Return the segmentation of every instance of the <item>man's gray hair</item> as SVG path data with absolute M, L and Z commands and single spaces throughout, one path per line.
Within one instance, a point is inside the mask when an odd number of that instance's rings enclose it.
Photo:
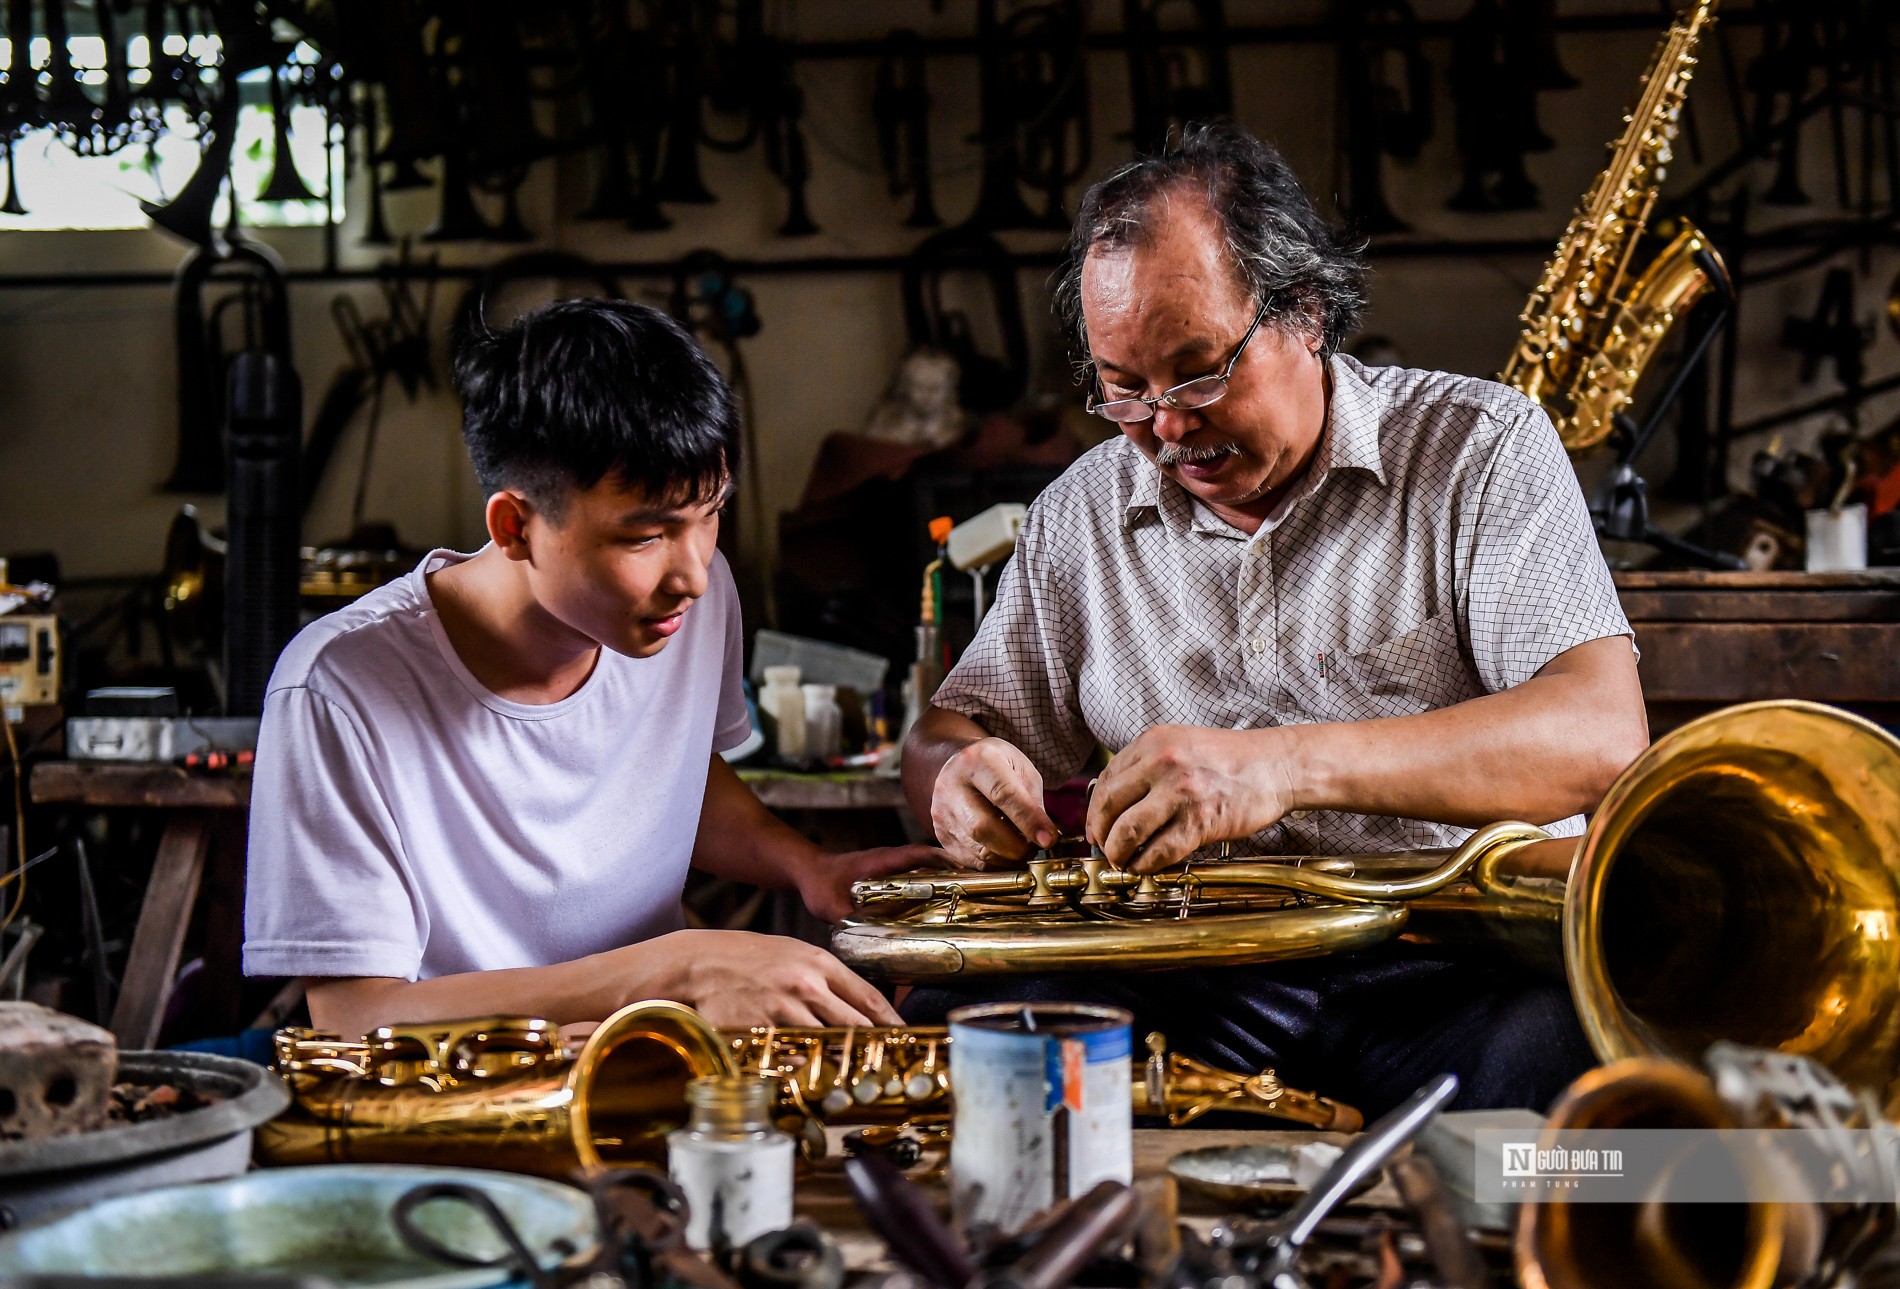
M 1319 214 L 1280 153 L 1232 121 L 1224 119 L 1184 126 L 1160 154 L 1136 158 L 1088 189 L 1080 204 L 1054 294 L 1057 314 L 1086 357 L 1088 349 L 1080 289 L 1083 260 L 1093 248 L 1123 249 L 1147 242 L 1160 200 L 1175 191 L 1198 192 L 1222 228 L 1227 253 L 1239 281 L 1265 310 L 1265 321 L 1282 329 L 1309 335 L 1318 330 L 1321 354 L 1330 356 L 1357 326 L 1364 306 L 1364 242 L 1336 233 Z

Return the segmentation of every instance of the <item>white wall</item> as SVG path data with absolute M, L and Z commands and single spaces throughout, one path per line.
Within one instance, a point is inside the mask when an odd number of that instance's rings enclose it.
M 174 448 L 174 370 L 169 292 L 145 287 L 0 290 L 0 550 L 54 549 L 70 577 L 154 570 L 166 525 L 181 500 L 195 500 L 216 516 L 216 500 L 162 494 Z M 703 156 L 716 206 L 674 208 L 675 228 L 657 235 L 572 220 L 592 186 L 586 157 L 542 164 L 526 192 L 526 216 L 545 244 L 608 260 L 664 260 L 707 245 L 737 257 L 885 254 L 904 252 L 923 235 L 902 225 L 909 201 L 886 195 L 870 119 L 873 64 L 831 60 L 801 65 L 815 173 L 809 200 L 822 235 L 796 240 L 775 237 L 784 198 L 757 153 Z M 905 347 L 894 273 L 751 276 L 765 330 L 746 345 L 769 509 L 793 505 L 822 437 L 859 424 Z M 1645 33 L 1573 33 L 1562 37 L 1561 54 L 1584 87 L 1541 97 L 1542 121 L 1560 147 L 1529 159 L 1545 209 L 1513 215 L 1463 216 L 1442 209 L 1458 178 L 1442 39 L 1429 45 L 1437 73 L 1438 129 L 1419 162 L 1385 167 L 1391 205 L 1426 238 L 1554 238 L 1600 164 L 1653 43 Z M 1477 259 L 1378 259 L 1367 329 L 1391 336 L 1411 364 L 1491 373 L 1509 352 L 1524 297 L 1541 266 L 1541 253 Z M 394 521 L 408 543 L 470 546 L 480 540 L 479 498 L 459 449 L 457 406 L 445 388 L 411 406 L 397 397 L 387 406 L 374 460 L 367 515 Z M 1318 197 L 1334 191 L 1334 53 L 1325 45 L 1276 43 L 1235 49 L 1238 117 L 1281 147 Z M 1832 389 L 1825 377 L 1810 390 L 1796 387 L 1794 356 L 1776 347 L 1783 313 L 1811 311 L 1818 279 L 1807 274 L 1750 293 L 1742 320 L 1749 365 L 1738 391 L 1738 420 Z M 182 251 L 162 233 L 0 233 L 0 274 L 172 269 Z M 973 58 L 930 61 L 938 209 L 953 223 L 969 211 L 975 192 L 976 67 Z M 331 297 L 347 293 L 372 318 L 381 307 L 373 285 L 312 282 L 292 286 L 294 346 L 310 409 L 346 356 L 328 317 Z M 958 0 L 937 16 L 923 0 L 868 5 L 802 0 L 790 28 L 803 37 L 877 36 L 898 23 L 949 33 L 970 30 L 972 4 Z M 1096 173 L 1126 156 L 1127 98 L 1122 56 L 1100 52 L 1090 59 Z M 333 538 L 347 529 L 361 421 L 342 445 L 305 537 Z M 1038 350 L 1038 389 L 1067 390 L 1047 314 L 1044 271 L 1019 275 Z M 1695 100 L 1707 156 L 1729 146 L 1716 57 L 1704 59 Z M 1233 23 L 1318 19 L 1318 3 L 1229 0 Z M 299 229 L 269 236 L 293 267 L 321 264 L 318 235 Z M 433 215 L 433 197 L 414 193 L 390 207 L 396 230 L 420 231 Z M 1871 317 L 1899 260 L 1886 251 L 1874 259 L 1861 311 Z M 1809 136 L 1810 191 L 1831 192 L 1824 132 Z M 1883 328 L 1868 362 L 1870 379 L 1896 368 L 1900 343 Z M 443 246 L 444 262 L 471 263 L 518 248 Z M 1053 249 L 1059 235 L 1015 232 L 1004 240 L 1021 249 Z M 437 294 L 439 337 L 462 288 L 445 282 Z M 1425 17 L 1457 17 L 1463 0 L 1423 0 Z M 345 236 L 344 264 L 367 267 L 377 258 Z M 1629 11 L 1628 3 L 1566 1 L 1565 10 Z M 1097 21 L 1112 26 L 1120 7 L 1095 0 Z M 1753 30 L 1731 32 L 1738 53 L 1754 48 Z M 658 281 L 628 282 L 629 290 L 660 292 Z M 358 193 L 351 223 L 366 214 Z M 1793 220 L 1825 211 L 1782 212 Z M 1874 414 L 1900 409 L 1890 398 Z

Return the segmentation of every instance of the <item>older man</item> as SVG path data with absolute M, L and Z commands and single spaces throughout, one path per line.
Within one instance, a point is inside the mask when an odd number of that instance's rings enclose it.
M 1336 351 L 1361 312 L 1363 270 L 1354 251 L 1330 233 L 1278 153 L 1231 123 L 1193 127 L 1164 155 L 1134 161 L 1089 191 L 1081 205 L 1056 303 L 1089 360 L 1089 406 L 1123 432 L 1077 461 L 1034 505 L 991 615 L 905 747 L 906 792 L 959 864 L 1008 864 L 1055 837 L 1042 789 L 1079 771 L 1098 744 L 1114 753 L 1091 798 L 1086 831 L 1116 865 L 1150 872 L 1223 840 L 1274 853 L 1343 853 L 1453 844 L 1481 823 L 1521 818 L 1569 835 L 1648 739 L 1632 644 L 1572 471 L 1548 418 L 1527 399 L 1493 382 L 1433 372 L 1367 368 Z M 1302 962 L 1186 973 L 1010 982 L 1011 996 L 1100 998 L 1129 1005 L 1185 1047 L 1243 1065 L 1276 1064 L 1287 1079 L 1380 1110 L 1441 1069 L 1463 1075 L 1462 1105 L 1542 1105 L 1591 1059 L 1562 986 L 1452 953 L 1403 947 Z M 911 998 L 906 1016 L 930 1019 L 961 997 L 931 989 Z

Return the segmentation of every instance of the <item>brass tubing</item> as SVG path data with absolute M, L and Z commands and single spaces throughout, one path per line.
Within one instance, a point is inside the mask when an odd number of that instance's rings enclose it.
M 1492 851 L 1508 843 L 1546 837 L 1542 831 L 1523 824 L 1498 823 L 1479 830 L 1458 847 L 1383 855 L 1333 857 L 1308 865 L 1296 857 L 1263 861 L 1215 861 L 1147 875 L 1162 890 L 1277 890 L 1345 901 L 1407 900 L 1436 892 L 1461 879 Z M 912 875 L 854 883 L 851 894 L 857 904 L 941 899 L 950 896 L 989 897 L 1036 894 L 1039 885 L 1057 892 L 1133 891 L 1142 884 L 1143 875 L 1088 860 L 1067 864 L 1056 863 L 1039 870 Z M 1408 860 L 1417 871 L 1402 871 L 1396 862 Z
M 1813 1268 L 1820 1249 L 1820 1216 L 1813 1206 L 1762 1201 L 1744 1204 L 1672 1202 L 1660 1195 L 1632 1203 L 1570 1203 L 1558 1196 L 1520 1206 L 1513 1250 L 1519 1281 L 1526 1289 L 1767 1289 L 1801 1282 Z M 1636 1056 L 1593 1070 L 1578 1078 L 1552 1108 L 1543 1131 L 1543 1146 L 1555 1145 L 1564 1131 L 1635 1129 L 1734 1129 L 1739 1125 L 1704 1074 L 1675 1060 Z M 1737 1158 L 1736 1165 L 1761 1189 L 1760 1161 Z

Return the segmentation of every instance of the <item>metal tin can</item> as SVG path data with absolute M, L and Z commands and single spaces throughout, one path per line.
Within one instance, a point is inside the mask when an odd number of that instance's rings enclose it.
M 1132 1181 L 1131 1013 L 1116 1007 L 1063 1003 L 999 1003 L 962 1007 L 949 1012 L 951 1071 L 955 1103 L 949 1174 L 958 1221 L 991 1223 L 1013 1232 L 1052 1202 L 1083 1194 L 1102 1180 Z

